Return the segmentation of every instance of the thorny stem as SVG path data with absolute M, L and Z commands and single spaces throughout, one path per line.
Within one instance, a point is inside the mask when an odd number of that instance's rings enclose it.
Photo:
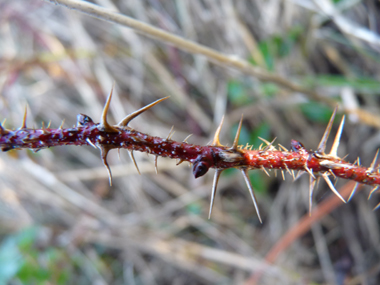
M 68 129 L 52 129 L 48 128 L 36 129 L 30 129 L 26 127 L 26 111 L 21 128 L 14 130 L 9 130 L 0 125 L 0 148 L 4 151 L 15 149 L 28 148 L 36 151 L 45 148 L 66 145 L 89 145 L 99 149 L 101 153 L 101 159 L 109 174 L 110 185 L 112 185 L 111 171 L 107 161 L 108 152 L 112 149 L 126 149 L 130 151 L 142 151 L 157 156 L 179 159 L 179 163 L 187 161 L 193 164 L 193 173 L 195 178 L 205 175 L 211 167 L 216 169 L 213 186 L 209 214 L 211 216 L 212 209 L 219 177 L 222 171 L 231 168 L 237 168 L 241 171 L 248 188 L 260 221 L 261 220 L 255 195 L 247 174 L 248 170 L 261 169 L 269 175 L 267 170 L 272 169 L 291 172 L 294 178 L 293 170 L 310 174 L 309 200 L 311 209 L 313 192 L 317 181 L 320 177 L 324 179 L 334 194 L 344 202 L 346 202 L 336 189 L 329 176 L 353 180 L 360 183 L 374 186 L 370 196 L 380 187 L 380 171 L 375 167 L 378 154 L 377 152 L 370 167 L 365 167 L 345 161 L 337 156 L 337 151 L 344 122 L 343 118 L 329 154 L 325 153 L 326 142 L 332 126 L 337 108 L 334 112 L 320 143 L 317 151 L 308 151 L 299 141 L 291 140 L 291 150 L 277 150 L 272 142 L 263 140 L 267 145 L 257 150 L 252 150 L 252 146 L 241 147 L 238 143 L 242 121 L 241 119 L 232 147 L 223 146 L 220 142 L 219 135 L 222 126 L 222 122 L 216 132 L 212 144 L 204 146 L 171 140 L 171 131 L 166 139 L 156 137 L 134 130 L 127 126 L 130 121 L 139 115 L 167 98 L 160 99 L 136 111 L 122 119 L 117 125 L 111 126 L 107 121 L 107 115 L 112 95 L 112 89 L 103 110 L 99 123 L 94 123 L 90 117 L 82 114 L 78 115 L 76 127 Z M 137 165 L 132 154 L 130 155 L 137 169 Z M 351 198 L 356 190 L 355 186 L 350 197 Z

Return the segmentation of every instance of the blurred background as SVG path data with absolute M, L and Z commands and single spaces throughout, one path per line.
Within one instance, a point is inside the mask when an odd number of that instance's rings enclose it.
M 5 128 L 20 128 L 25 105 L 28 111 L 27 126 L 40 128 L 42 123 L 58 129 L 64 119 L 65 129 L 76 124 L 76 115 L 83 112 L 98 123 L 105 99 L 115 81 L 114 95 L 108 119 L 115 124 L 126 115 L 162 97 L 170 98 L 141 115 L 130 124 L 135 129 L 155 136 L 166 137 L 173 125 L 175 132 L 172 139 L 181 141 L 190 134 L 189 143 L 205 145 L 210 142 L 222 116 L 226 116 L 220 142 L 231 146 L 241 114 L 245 119 L 239 143 L 260 146 L 258 136 L 289 147 L 291 138 L 302 142 L 307 149 L 316 149 L 335 105 L 340 106 L 333 134 L 344 111 L 348 115 L 338 154 L 353 163 L 359 156 L 363 165 L 369 166 L 380 144 L 380 81 L 380 9 L 378 1 L 352 0 L 279 0 L 219 1 L 99 0 L 94 3 L 231 56 L 245 60 L 258 69 L 271 73 L 320 95 L 310 96 L 254 77 L 239 70 L 216 65 L 204 56 L 181 50 L 159 39 L 150 39 L 130 29 L 102 21 L 69 9 L 40 0 L 0 0 L 0 120 L 6 119 Z M 379 211 L 371 211 L 380 201 L 377 193 L 367 202 L 369 187 L 362 187 L 347 205 L 337 200 L 323 181 L 315 192 L 312 217 L 308 215 L 308 175 L 294 181 L 288 173 L 285 180 L 271 172 L 269 178 L 263 171 L 249 171 L 257 197 L 263 222 L 259 222 L 241 173 L 236 170 L 224 171 L 221 177 L 211 220 L 207 220 L 213 171 L 196 180 L 187 164 L 176 165 L 176 160 L 158 158 L 158 175 L 154 168 L 154 156 L 134 152 L 141 174 L 137 173 L 125 150 L 111 152 L 107 158 L 113 173 L 113 186 L 109 187 L 107 174 L 97 151 L 91 147 L 66 146 L 34 152 L 27 150 L 0 153 L 0 284 L 378 284 L 380 277 L 380 250 Z M 335 187 L 347 197 L 354 184 L 339 179 Z

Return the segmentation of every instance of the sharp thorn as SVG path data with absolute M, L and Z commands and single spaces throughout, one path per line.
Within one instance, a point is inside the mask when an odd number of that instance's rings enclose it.
M 347 202 L 344 199 L 335 188 L 328 176 L 326 172 L 322 174 L 322 176 L 328 185 L 335 195 L 339 198 L 345 203 Z
M 183 142 L 188 143 L 187 140 L 188 139 L 193 135 L 191 134 L 187 136 L 183 141 Z
M 287 165 L 285 163 L 285 168 L 287 172 L 291 175 L 292 175 L 292 174 L 289 169 Z
M 27 118 L 27 106 L 26 104 L 23 118 L 21 129 L 23 129 L 27 128 L 26 122 Z
M 275 142 L 276 138 L 275 138 L 270 142 L 265 139 L 264 139 L 260 137 L 257 137 L 268 145 L 264 147 L 263 151 L 266 151 L 270 149 L 274 142 Z
M 61 124 L 59 128 L 59 129 L 63 129 L 63 124 L 64 126 L 65 119 L 63 119 Z
M 378 149 L 374 158 L 369 168 L 368 169 L 369 172 L 373 172 L 374 168 L 375 168 L 376 162 L 378 157 L 379 149 Z
M 224 120 L 224 116 L 223 116 L 219 125 L 214 135 L 214 137 L 212 143 L 209 145 L 214 146 L 222 146 L 222 144 L 220 142 L 220 134 Z
M 295 180 L 295 177 L 294 170 L 291 170 L 291 175 L 292 173 L 293 180 Z
M 281 170 L 282 177 L 285 182 L 285 175 L 283 170 Z
M 262 220 L 260 215 L 259 210 L 256 199 L 250 180 L 248 176 L 247 171 L 246 169 L 241 169 L 241 171 L 245 181 L 250 193 L 255 209 L 260 222 L 261 224 L 262 222 Z
M 306 171 L 298 171 L 298 172 L 294 180 L 295 181 L 299 179 L 305 172 Z
M 112 174 L 109 165 L 107 161 L 107 157 L 108 153 L 110 150 L 111 149 L 104 146 L 105 145 L 101 145 L 99 146 L 101 153 L 101 158 L 103 163 L 107 170 L 109 178 L 109 183 L 111 187 L 112 185 Z
M 373 211 L 378 210 L 376 209 L 380 208 L 380 203 L 376 205 L 373 209 Z
M 337 178 L 335 174 L 333 173 L 332 169 L 329 169 L 329 173 L 334 177 L 335 180 Z
M 311 216 L 312 206 L 313 193 L 314 191 L 317 180 L 314 176 L 310 176 L 309 179 L 309 216 Z
M 375 186 L 370 192 L 368 197 L 368 201 L 369 200 L 374 192 L 378 190 L 379 186 Z
M 186 160 L 180 159 L 179 158 L 176 164 L 177 166 L 181 164 L 181 163 L 185 161 Z
M 41 129 L 44 130 L 45 129 L 45 125 L 43 120 L 41 124 L 42 125 Z
M 140 171 L 136 162 L 133 152 L 133 150 L 132 150 L 128 152 L 130 157 L 133 162 L 135 167 L 136 167 L 138 173 L 141 175 Z
M 305 169 L 310 175 L 311 176 L 315 179 L 315 177 L 312 170 L 311 171 L 305 163 L 304 167 Z
M 96 145 L 93 143 L 91 141 L 88 137 L 86 140 L 93 148 L 97 149 Z
M 277 169 L 274 169 L 274 176 L 277 177 Z
M 268 175 L 266 176 L 270 177 L 270 175 L 263 165 L 260 166 L 260 167 L 262 171 L 263 171 Z
M 114 86 L 114 82 L 110 92 L 110 93 L 104 106 L 100 121 L 100 123 L 98 127 L 99 130 L 107 132 L 120 132 L 116 128 L 110 125 L 107 121 L 107 116 L 110 104 L 112 97 Z
M 283 146 L 284 145 L 278 144 L 278 146 L 282 149 L 287 152 L 289 150 Z
M 215 196 L 220 175 L 222 171 L 221 169 L 216 169 L 214 176 L 212 188 L 210 203 L 209 213 L 208 218 L 209 220 L 211 217 L 212 211 L 214 203 Z
M 166 139 L 164 140 L 167 141 L 171 139 L 171 138 L 175 132 L 174 130 L 173 132 L 174 126 L 172 126 Z
M 350 195 L 347 201 L 348 202 L 351 200 L 355 193 L 358 187 L 358 185 L 361 183 L 356 182 Z
M 50 120 L 46 128 L 48 128 L 49 129 L 51 125 L 51 120 Z
M 128 115 L 121 120 L 117 125 L 117 126 L 122 127 L 127 127 L 130 121 L 131 121 L 142 113 L 159 103 L 169 98 L 171 96 L 168 96 L 157 100 L 150 104 Z
M 242 126 L 243 116 L 244 115 L 242 115 L 239 123 L 237 131 L 235 137 L 232 147 L 229 149 L 234 149 L 235 151 L 238 147 L 238 143 L 239 139 Z
M 343 116 L 339 127 L 334 140 L 331 150 L 329 155 L 335 157 L 337 157 L 337 150 L 339 146 L 340 140 L 344 125 L 345 120 L 345 116 Z
M 158 159 L 158 155 L 156 155 L 155 158 L 155 164 L 154 162 L 155 166 L 155 171 L 157 175 L 158 173 L 157 163 Z
M 120 148 L 118 148 L 117 151 L 118 151 L 118 155 L 119 161 L 121 161 Z
M 337 111 L 338 105 L 334 110 L 331 117 L 329 122 L 327 126 L 323 136 L 317 148 L 319 152 L 324 153 L 326 148 L 326 143 L 330 133 L 334 120 Z

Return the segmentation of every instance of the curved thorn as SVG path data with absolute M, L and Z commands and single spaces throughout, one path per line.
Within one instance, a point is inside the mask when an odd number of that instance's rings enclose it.
M 120 127 L 124 127 L 128 126 L 128 123 L 145 111 L 149 109 L 159 103 L 169 98 L 171 96 L 168 96 L 157 100 L 146 106 L 141 108 L 138 110 L 128 115 L 121 120 L 121 121 L 116 125 Z
M 368 197 L 368 201 L 369 200 L 374 192 L 378 190 L 379 186 L 375 186 L 370 192 Z
M 334 121 L 338 106 L 336 106 L 333 112 L 329 122 L 327 126 L 323 136 L 318 146 L 317 150 L 322 153 L 324 153 L 326 148 L 326 143 L 328 138 Z
M 335 188 L 328 176 L 327 173 L 323 173 L 322 176 L 325 180 L 329 187 L 337 197 L 341 199 L 345 204 L 347 202 L 344 199 Z
M 379 149 L 378 149 L 372 162 L 369 168 L 368 169 L 369 172 L 373 172 L 374 168 L 375 168 L 376 162 L 378 157 Z
M 96 145 L 88 138 L 86 140 L 93 148 L 97 149 Z
M 345 120 L 345 116 L 343 116 L 339 127 L 334 140 L 331 150 L 329 155 L 332 156 L 337 157 L 337 150 L 339 145 L 342 132 L 344 125 Z
M 223 170 L 219 169 L 216 169 L 214 176 L 212 188 L 210 203 L 209 213 L 208 218 L 209 220 L 211 217 L 212 211 L 214 203 L 215 196 L 220 175 Z
M 59 128 L 59 129 L 63 129 L 63 126 L 65 122 L 65 119 L 63 119 L 61 124 Z
M 355 193 L 358 187 L 359 183 L 357 182 L 356 182 L 350 195 L 347 201 L 348 202 L 351 200 Z
M 184 162 L 186 160 L 180 159 L 179 158 L 176 164 L 176 166 L 177 166 Z
M 219 139 L 221 130 L 224 120 L 224 116 L 223 116 L 219 125 L 214 135 L 214 138 L 211 144 L 209 145 L 214 146 L 222 146 L 222 144 L 220 142 L 220 137 Z
M 243 119 L 243 115 L 242 115 L 239 123 L 237 131 L 235 137 L 232 147 L 230 149 L 236 150 L 238 147 L 238 143 L 240 135 L 242 124 Z
M 158 159 L 158 155 L 156 155 L 155 158 L 155 171 L 157 175 L 158 173 L 157 163 Z
M 311 216 L 312 206 L 313 193 L 314 191 L 317 180 L 314 176 L 310 176 L 309 183 L 309 216 Z
M 128 152 L 130 157 L 133 162 L 135 167 L 136 167 L 138 173 L 141 175 L 141 174 L 140 172 L 134 156 L 133 151 L 133 150 L 129 151 Z
M 99 130 L 107 132 L 119 132 L 116 128 L 112 127 L 107 121 L 107 116 L 109 108 L 113 93 L 114 86 L 114 82 L 110 92 L 110 93 L 104 106 L 100 121 L 100 123 L 98 127 Z
M 101 152 L 101 158 L 103 163 L 106 168 L 108 173 L 110 186 L 112 186 L 112 174 L 109 165 L 107 161 L 107 157 L 108 153 L 110 150 L 111 149 L 104 146 L 105 145 L 100 145 L 99 148 Z
M 183 142 L 188 143 L 187 140 L 188 139 L 193 135 L 191 134 L 189 134 L 183 141 Z
M 245 169 L 241 169 L 241 171 L 245 181 L 250 193 L 251 197 L 253 201 L 256 212 L 259 219 L 260 223 L 262 223 L 262 220 L 260 215 L 258 206 L 257 204 L 255 195 L 252 187 L 248 176 L 247 174 L 247 170 Z

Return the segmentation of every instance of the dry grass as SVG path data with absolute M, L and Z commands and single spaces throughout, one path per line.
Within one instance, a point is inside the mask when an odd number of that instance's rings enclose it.
M 378 112 L 380 107 L 379 35 L 379 4 L 368 1 L 340 1 L 335 6 L 328 1 L 156 1 L 94 1 L 98 4 L 217 51 L 234 62 L 256 62 L 246 70 L 230 64 L 216 65 L 207 57 L 174 47 L 166 40 L 149 38 L 131 29 L 102 21 L 69 9 L 40 0 L 0 0 L 0 118 L 7 118 L 6 128 L 20 127 L 24 106 L 28 104 L 28 126 L 37 126 L 50 121 L 53 127 L 58 127 L 64 118 L 66 127 L 76 124 L 76 114 L 83 113 L 98 121 L 106 97 L 114 80 L 116 87 L 109 117 L 115 123 L 129 113 L 161 97 L 172 96 L 133 121 L 130 126 L 149 134 L 166 137 L 173 124 L 176 132 L 173 139 L 182 140 L 191 132 L 190 143 L 205 144 L 209 142 L 222 116 L 226 115 L 222 141 L 231 144 L 238 119 L 244 113 L 244 128 L 240 143 L 251 142 L 259 134 L 287 146 L 292 138 L 300 141 L 309 149 L 317 146 L 335 101 L 349 116 L 338 152 L 352 162 L 360 155 L 362 164 L 369 165 L 380 144 Z M 271 173 L 271 179 L 261 172 L 253 176 L 264 224 L 259 223 L 240 173 L 230 172 L 221 177 L 212 218 L 207 220 L 209 198 L 212 181 L 211 173 L 195 181 L 187 165 L 176 166 L 174 161 L 161 158 L 158 162 L 159 174 L 154 174 L 154 157 L 135 153 L 142 176 L 138 175 L 125 151 L 110 153 L 109 160 L 114 178 L 114 186 L 109 188 L 107 175 L 96 150 L 89 147 L 62 147 L 38 152 L 20 151 L 0 154 L 0 226 L 4 238 L 0 253 L 1 258 L 8 240 L 19 236 L 18 231 L 32 227 L 35 231 L 29 247 L 21 251 L 23 263 L 13 275 L 11 284 L 26 284 L 47 279 L 53 284 L 134 284 L 308 284 L 377 284 L 380 267 L 380 245 L 379 212 L 371 211 L 379 199 L 376 195 L 368 202 L 366 186 L 348 205 L 332 202 L 334 198 L 324 183 L 319 185 L 315 200 L 320 204 L 315 217 L 307 218 L 307 200 L 308 180 L 305 176 L 294 182 L 288 174 L 285 182 Z M 58 262 L 44 259 L 51 249 L 59 255 Z M 347 181 L 338 181 L 337 187 L 347 192 Z M 48 267 L 44 279 L 34 272 Z M 59 270 L 67 271 L 67 276 L 60 278 Z M 30 266 L 31 275 L 21 275 Z

